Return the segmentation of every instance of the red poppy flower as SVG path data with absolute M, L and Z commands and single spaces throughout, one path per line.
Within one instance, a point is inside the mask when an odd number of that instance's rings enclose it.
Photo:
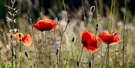
M 90 52 L 95 52 L 96 51 L 98 47 L 97 44 L 97 40 L 95 36 L 91 33 L 85 30 L 82 34 L 82 43 L 84 48 Z
M 17 33 L 13 35 L 15 39 L 19 42 L 21 41 L 23 36 L 25 36 L 21 33 Z
M 28 33 L 27 35 L 25 35 L 22 39 L 23 44 L 29 47 L 30 45 L 31 47 L 32 41 L 31 37 Z
M 31 36 L 28 34 L 24 36 L 22 33 L 17 33 L 15 34 L 14 35 L 15 39 L 19 42 L 23 41 L 22 42 L 23 44 L 29 47 L 30 45 L 31 47 L 32 41 Z
M 98 40 L 106 44 L 114 45 L 115 44 L 119 42 L 120 40 L 120 38 L 116 36 L 117 32 L 113 33 L 112 35 L 104 31 L 101 33 L 102 34 L 98 36 Z
M 40 20 L 35 24 L 32 26 L 41 31 L 49 30 L 53 30 L 54 28 L 58 28 L 58 26 L 55 22 L 54 20 L 48 19 L 43 19 L 45 20 Z

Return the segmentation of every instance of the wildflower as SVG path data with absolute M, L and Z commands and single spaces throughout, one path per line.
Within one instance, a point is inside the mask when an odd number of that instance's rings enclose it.
M 95 36 L 91 33 L 85 30 L 82 34 L 82 42 L 83 46 L 87 51 L 91 52 L 95 52 L 96 51 L 98 47 L 97 44 L 97 40 Z
M 28 34 L 24 36 L 22 33 L 17 33 L 13 35 L 15 39 L 19 42 L 21 42 L 22 41 L 24 45 L 29 46 L 27 47 L 31 46 L 32 42 L 31 36 Z
M 47 31 L 52 30 L 55 28 L 58 28 L 58 26 L 55 22 L 54 20 L 48 19 L 43 19 L 45 20 L 40 20 L 35 24 L 32 26 L 41 31 L 49 30 Z
M 104 43 L 107 44 L 113 45 L 119 42 L 120 40 L 120 38 L 116 36 L 117 32 L 113 33 L 112 35 L 104 31 L 101 33 L 102 34 L 98 36 L 98 39 L 99 41 Z
M 21 33 L 17 33 L 13 35 L 15 39 L 19 42 L 21 41 L 23 36 L 25 36 Z
M 30 45 L 31 47 L 32 41 L 31 37 L 28 33 L 27 35 L 25 35 L 22 39 L 23 44 L 29 47 Z

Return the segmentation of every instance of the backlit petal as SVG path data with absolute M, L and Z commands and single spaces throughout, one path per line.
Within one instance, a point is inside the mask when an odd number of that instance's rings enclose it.
M 21 33 L 17 33 L 12 36 L 19 42 L 21 41 L 23 36 L 25 36 Z
M 41 31 L 46 31 L 53 30 L 55 27 L 58 28 L 58 26 L 55 22 L 54 20 L 48 19 L 43 19 L 45 20 L 40 20 L 35 24 L 32 26 Z
M 82 37 L 82 42 L 83 46 L 87 51 L 92 52 L 96 52 L 97 48 L 98 48 L 97 45 L 97 40 L 93 34 L 85 30 L 84 32 L 83 30 Z
M 117 32 L 113 33 L 112 35 L 107 33 L 107 32 L 102 31 L 104 32 L 100 33 L 102 34 L 98 36 L 98 41 L 103 42 L 103 43 L 113 45 L 119 42 L 120 40 L 120 38 L 116 36 Z
M 31 46 L 32 42 L 31 36 L 28 34 L 26 35 L 22 38 L 22 40 L 23 44 L 27 46 L 27 47 Z

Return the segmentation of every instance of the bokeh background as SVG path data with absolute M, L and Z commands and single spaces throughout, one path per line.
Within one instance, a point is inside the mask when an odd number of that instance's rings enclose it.
M 110 26 L 110 22 L 112 23 L 111 30 L 111 32 L 118 32 L 118 36 L 121 38 L 121 42 L 116 45 L 112 46 L 110 46 L 110 68 L 135 68 L 135 38 L 135 0 L 63 0 L 10 0 L 0 0 L 0 61 L 1 59 L 0 64 L 1 68 L 7 68 L 7 67 L 11 68 L 12 66 L 12 54 L 11 47 L 13 46 L 15 51 L 15 55 L 14 62 L 17 65 L 19 55 L 18 51 L 19 43 L 17 43 L 15 39 L 10 39 L 12 38 L 11 36 L 15 33 L 16 29 L 25 34 L 29 33 L 32 37 L 33 38 L 33 42 L 32 46 L 28 48 L 25 46 L 23 46 L 23 61 L 24 65 L 22 65 L 22 68 L 50 68 L 55 67 L 55 65 L 57 61 L 57 57 L 56 53 L 58 48 L 61 41 L 61 35 L 67 24 L 67 19 L 71 21 L 66 30 L 66 31 L 63 36 L 62 45 L 62 68 L 75 68 L 77 58 L 80 54 L 81 49 L 82 45 L 81 40 L 81 34 L 84 29 L 85 31 L 85 27 L 90 23 L 88 30 L 95 34 L 97 26 L 98 25 L 97 37 L 101 32 L 102 31 L 109 31 Z M 49 31 L 45 32 L 45 34 L 31 27 L 34 24 L 39 20 L 45 18 L 49 18 L 55 20 L 58 25 L 59 25 L 59 29 L 55 30 L 55 34 L 54 35 L 54 31 Z M 93 68 L 100 68 L 102 65 L 102 61 L 103 63 L 102 57 L 104 54 L 106 46 L 105 44 L 99 43 L 99 47 L 96 53 L 94 53 Z M 81 67 L 84 68 L 88 68 L 88 52 L 84 49 L 81 63 Z M 91 12 L 90 9 L 93 6 L 95 6 L 95 11 Z M 44 48 L 44 42 L 47 38 L 46 48 Z M 74 42 L 71 41 L 73 37 L 76 38 Z M 26 57 L 25 51 L 29 56 L 30 57 Z M 35 62 L 37 58 L 38 62 Z M 38 57 L 35 56 L 36 53 Z M 74 58 L 73 60 L 73 56 L 74 54 Z M 123 65 L 124 62 L 124 67 Z

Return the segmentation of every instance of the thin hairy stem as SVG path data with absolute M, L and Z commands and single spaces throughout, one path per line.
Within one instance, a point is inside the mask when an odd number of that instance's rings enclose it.
M 74 57 L 73 46 L 71 43 L 71 47 L 72 53 L 73 61 L 75 61 Z M 75 68 L 75 62 L 74 64 L 74 68 Z
M 77 67 L 80 68 L 81 56 L 82 58 L 83 50 L 83 45 L 81 51 L 80 56 L 78 62 L 79 66 Z
M 105 52 L 104 51 L 104 56 L 102 56 L 102 57 L 101 63 L 102 61 L 101 65 L 102 64 L 101 68 L 104 68 L 104 64 L 106 55 L 108 50 L 108 46 L 107 45 Z
M 61 47 L 63 39 L 63 36 L 68 26 L 69 22 L 68 22 L 63 32 L 62 32 L 60 45 L 60 47 L 59 51 L 60 49 L 59 54 L 59 64 L 58 62 L 60 68 L 61 62 L 60 64 L 61 60 L 60 62 L 61 52 L 62 48 Z M 65 1 L 63 0 L 62 0 L 64 9 L 66 11 Z M 66 18 L 66 22 L 68 17 L 67 15 L 67 13 L 66 16 L 65 15 Z
M 20 46 L 19 57 L 19 68 L 21 68 L 22 64 L 22 47 L 21 43 L 23 42 L 20 42 Z
M 107 46 L 107 54 L 106 57 L 107 55 L 106 60 L 106 68 L 109 68 L 109 43 Z
M 61 47 L 63 39 L 63 36 L 67 28 L 69 23 L 68 22 L 64 30 L 61 35 L 61 39 L 60 46 L 59 58 L 59 64 L 60 66 L 60 62 L 61 52 L 62 48 Z
M 32 37 L 34 49 L 35 53 L 36 61 L 37 64 L 38 60 L 37 51 L 35 43 L 35 39 L 34 35 L 33 26 L 31 27 L 32 29 Z M 29 14 L 29 21 L 31 25 L 33 25 L 32 22 L 31 14 Z
M 125 30 L 126 24 L 125 26 L 126 18 L 126 11 L 124 13 L 124 18 L 123 16 L 124 21 L 123 34 L 123 44 L 122 49 L 123 55 L 122 56 L 123 60 L 122 58 L 123 63 L 122 68 L 126 67 L 125 66 L 125 56 L 124 58 L 125 52 Z M 124 0 L 124 6 L 126 10 L 126 1 L 126 0 Z

